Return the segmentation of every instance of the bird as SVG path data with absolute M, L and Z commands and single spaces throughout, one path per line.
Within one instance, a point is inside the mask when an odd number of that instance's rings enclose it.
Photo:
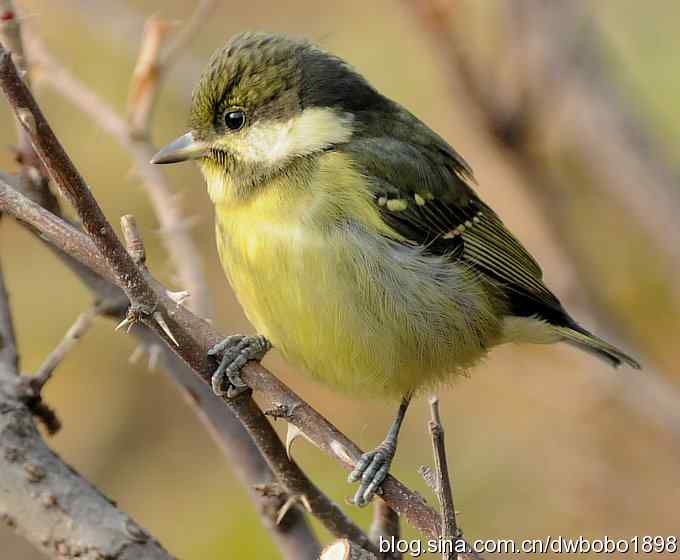
M 192 95 L 188 131 L 156 153 L 151 163 L 164 164 L 193 160 L 199 164 L 214 208 L 217 249 L 223 269 L 257 335 L 231 335 L 208 352 L 220 363 L 211 380 L 215 393 L 232 397 L 247 389 L 238 372 L 248 360 L 261 360 L 273 345 L 290 364 L 336 389 L 360 398 L 387 398 L 399 403 L 398 412 L 383 442 L 359 458 L 348 480 L 360 483 L 352 500 L 360 507 L 369 503 L 386 477 L 396 452 L 398 435 L 412 397 L 468 372 L 494 347 L 506 343 L 567 343 L 597 356 L 613 366 L 641 367 L 637 361 L 576 323 L 545 283 L 540 265 L 502 222 L 498 214 L 475 193 L 472 167 L 446 141 L 404 107 L 379 92 L 347 62 L 305 39 L 278 33 L 246 32 L 237 34 L 213 54 Z

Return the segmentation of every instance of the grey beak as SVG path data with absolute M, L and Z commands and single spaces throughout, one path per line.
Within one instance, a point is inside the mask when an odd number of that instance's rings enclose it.
M 207 154 L 209 147 L 208 143 L 195 140 L 192 132 L 188 132 L 161 149 L 151 160 L 151 164 L 167 164 L 181 162 L 202 157 Z

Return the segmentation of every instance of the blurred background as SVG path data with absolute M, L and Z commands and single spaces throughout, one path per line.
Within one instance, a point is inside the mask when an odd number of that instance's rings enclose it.
M 224 0 L 167 77 L 153 120 L 153 141 L 161 145 L 185 130 L 191 91 L 206 60 L 231 34 L 251 28 L 302 34 L 348 60 L 381 91 L 406 106 L 450 142 L 474 167 L 480 192 L 542 264 L 547 282 L 584 326 L 614 340 L 644 363 L 644 371 L 616 370 L 565 346 L 514 346 L 495 349 L 484 364 L 440 391 L 458 518 L 467 538 L 539 538 L 546 535 L 617 537 L 678 534 L 680 489 L 680 328 L 677 242 L 680 226 L 667 219 L 679 197 L 677 175 L 680 140 L 679 3 L 672 1 L 603 0 L 589 3 L 575 16 L 576 32 L 563 21 L 556 29 L 570 38 L 567 67 L 537 39 L 522 43 L 556 21 L 533 22 L 513 12 L 522 2 L 461 2 L 426 14 L 404 1 L 285 2 Z M 136 342 L 101 318 L 56 372 L 44 395 L 62 419 L 63 428 L 48 444 L 156 536 L 174 554 L 185 559 L 278 557 L 244 490 L 232 476 L 227 461 L 161 370 L 149 371 L 145 358 L 129 364 Z M 156 12 L 169 19 L 186 20 L 194 2 L 137 0 L 110 2 L 75 0 L 24 0 L 17 2 L 31 31 L 40 36 L 53 54 L 122 113 L 145 19 Z M 0 249 L 15 316 L 23 372 L 34 372 L 91 298 L 81 283 L 46 249 L 12 220 L 3 220 Z M 135 213 L 145 235 L 149 265 L 158 278 L 180 290 L 161 242 L 158 221 L 124 151 L 84 113 L 50 89 L 38 86 L 37 94 L 46 114 L 114 226 L 122 214 Z M 223 333 L 251 331 L 219 268 L 213 237 L 212 210 L 197 168 L 187 165 L 165 170 L 187 216 L 196 219 L 192 230 L 215 302 L 212 320 Z M 264 363 L 363 448 L 372 448 L 383 436 L 396 404 L 349 400 L 299 376 L 273 351 Z M 426 399 L 419 399 L 409 413 L 392 473 L 435 502 L 416 469 L 432 462 Z M 313 480 L 342 505 L 351 493 L 344 470 L 310 445 L 300 440 L 293 454 Z M 41 557 L 7 529 L 0 526 L 0 559 L 28 560 Z M 0 170 L 16 170 L 9 146 L 16 141 L 8 109 L 0 109 Z M 627 125 L 618 131 L 607 114 L 625 106 Z M 370 522 L 370 511 L 346 506 L 346 511 L 366 528 Z M 659 173 L 650 174 L 639 161 L 629 173 L 631 147 Z M 588 86 L 602 93 L 599 105 L 584 106 Z M 406 537 L 417 535 L 405 525 Z

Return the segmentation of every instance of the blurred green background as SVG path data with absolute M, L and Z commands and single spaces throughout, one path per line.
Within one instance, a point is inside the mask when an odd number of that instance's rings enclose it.
M 566 346 L 516 346 L 499 348 L 468 378 L 460 379 L 440 392 L 459 520 L 468 538 L 538 538 L 545 535 L 620 536 L 678 534 L 680 489 L 680 359 L 678 305 L 664 288 L 678 279 L 650 277 L 643 250 L 627 256 L 625 286 L 613 281 L 615 304 L 638 338 L 636 347 L 627 348 L 662 373 L 615 372 Z M 63 430 L 49 442 L 69 462 L 160 539 L 171 552 L 184 559 L 275 558 L 276 554 L 243 489 L 234 481 L 227 462 L 182 399 L 160 371 L 149 371 L 144 362 L 127 363 L 135 342 L 103 318 L 68 357 L 46 389 L 46 397 L 63 421 Z M 579 319 L 579 298 L 560 247 L 506 159 L 493 146 L 468 105 L 451 97 L 445 69 L 404 3 L 390 0 L 329 2 L 252 0 L 240 3 L 224 1 L 166 81 L 154 119 L 153 140 L 160 145 L 184 131 L 190 92 L 208 55 L 234 33 L 250 28 L 303 34 L 350 61 L 384 93 L 402 103 L 451 142 L 473 166 L 483 195 L 543 265 L 547 281 Z M 26 0 L 18 3 L 30 28 L 42 37 L 54 55 L 122 112 L 144 19 L 155 12 L 171 19 L 185 20 L 194 4 L 177 0 L 113 2 Z M 590 6 L 611 50 L 610 61 L 630 89 L 675 163 L 680 138 L 679 3 L 672 1 L 603 0 Z M 10 220 L 3 220 L 0 248 L 16 321 L 23 372 L 33 372 L 90 300 L 84 288 L 41 244 Z M 125 213 L 134 213 L 145 233 L 149 264 L 157 276 L 179 289 L 160 241 L 156 218 L 132 171 L 128 155 L 78 109 L 46 87 L 37 92 L 46 114 L 113 224 Z M 200 218 L 193 230 L 216 302 L 214 321 L 223 333 L 251 331 L 219 268 L 213 238 L 212 211 L 197 169 L 187 165 L 166 170 L 187 214 Z M 396 405 L 346 399 L 296 374 L 273 352 L 264 362 L 363 448 L 370 448 L 383 437 Z M 434 502 L 434 498 L 416 471 L 421 464 L 432 464 L 426 404 L 421 398 L 409 412 L 393 473 Z M 294 455 L 315 482 L 341 504 L 352 493 L 341 468 L 305 442 L 297 442 Z M 647 375 L 666 385 L 664 404 L 640 393 L 641 406 L 630 406 L 627 379 Z M 0 559 L 29 560 L 40 556 L 3 526 L 0 530 Z M 0 111 L 3 149 L 0 153 L 0 170 L 15 170 L 9 146 L 14 143 L 14 128 L 7 109 Z M 615 243 L 597 256 L 605 283 L 618 269 Z M 370 510 L 345 509 L 366 528 L 370 521 Z M 406 526 L 406 537 L 417 536 Z

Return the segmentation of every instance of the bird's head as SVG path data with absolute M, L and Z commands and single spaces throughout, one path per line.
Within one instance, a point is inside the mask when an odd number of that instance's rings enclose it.
M 209 184 L 221 181 L 246 191 L 257 185 L 262 179 L 279 172 L 295 161 L 348 142 L 366 114 L 385 107 L 389 102 L 344 62 L 307 42 L 279 34 L 255 33 L 238 34 L 214 53 L 193 94 L 189 131 L 159 151 L 152 163 L 172 163 L 194 159 L 198 160 Z

